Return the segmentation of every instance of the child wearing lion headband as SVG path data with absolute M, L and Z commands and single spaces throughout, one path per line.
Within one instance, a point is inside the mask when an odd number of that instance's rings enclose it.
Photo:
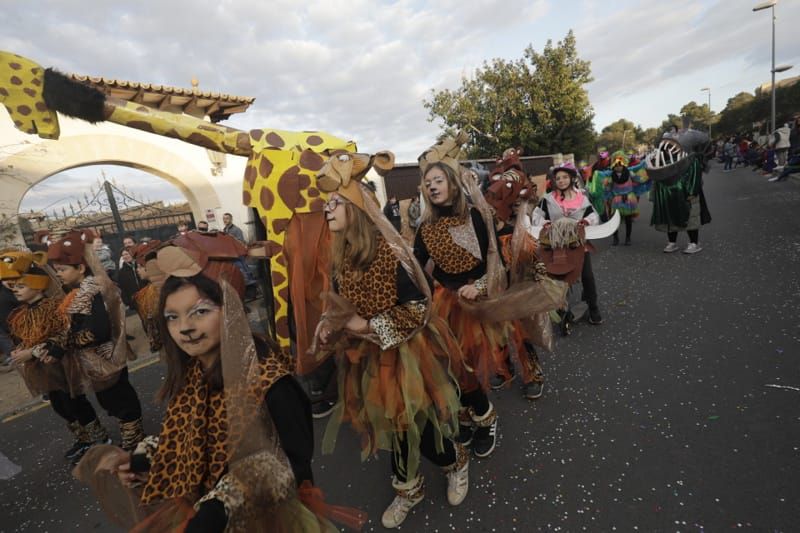
M 76 441 L 64 455 L 67 460 L 76 460 L 95 443 L 108 442 L 108 435 L 98 419 L 93 407 L 81 390 L 81 374 L 76 360 L 69 354 L 59 360 L 47 354 L 66 345 L 69 324 L 67 316 L 58 310 L 64 295 L 53 273 L 46 264 L 46 257 L 25 251 L 8 251 L 0 254 L 0 279 L 12 292 L 21 305 L 9 315 L 7 322 L 16 346 L 11 356 L 33 397 L 47 392 L 52 409 L 67 422 L 68 429 L 75 435 Z
M 393 485 L 397 494 L 382 516 L 383 527 L 396 528 L 405 520 L 411 508 L 423 500 L 425 483 L 419 471 L 421 455 L 443 469 L 448 481 L 447 495 L 450 505 L 459 505 L 467 495 L 469 456 L 465 449 L 451 440 L 457 432 L 459 407 L 457 381 L 463 371 L 458 344 L 444 321 L 430 313 L 431 297 L 428 283 L 410 248 L 382 214 L 374 196 L 360 181 L 372 166 L 384 171 L 392 168 L 394 157 L 389 151 L 373 155 L 344 153 L 332 156 L 317 176 L 319 189 L 332 194 L 325 208 L 327 222 L 333 236 L 332 259 L 334 293 L 329 294 L 326 311 L 318 327 L 313 349 L 318 361 L 326 355 L 335 354 L 339 375 L 339 397 L 323 443 L 323 451 L 331 451 L 335 443 L 335 434 L 341 422 L 349 422 L 362 437 L 362 455 L 366 456 L 382 449 L 392 452 Z

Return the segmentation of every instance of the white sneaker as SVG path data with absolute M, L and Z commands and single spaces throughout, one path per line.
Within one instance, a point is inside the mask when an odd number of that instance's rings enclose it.
M 679 248 L 677 244 L 672 242 L 669 242 L 665 247 L 663 250 L 664 253 L 671 253 L 676 251 L 680 249 Z
M 447 495 L 448 503 L 452 506 L 458 506 L 463 502 L 467 495 L 469 487 L 469 451 L 464 447 L 456 444 L 456 462 L 449 467 L 445 467 L 447 479 Z
M 687 247 L 683 251 L 683 253 L 688 254 L 694 254 L 699 252 L 703 249 L 698 245 L 694 243 L 689 243 Z
M 405 483 L 399 483 L 397 479 L 393 479 L 393 486 L 396 492 L 396 496 L 384 512 L 382 516 L 382 525 L 386 528 L 390 529 L 399 527 L 407 517 L 410 510 L 424 499 L 424 480 L 420 474 L 416 478 Z
M 780 176 L 775 176 L 770 178 L 766 181 L 770 182 L 774 182 L 778 181 L 779 177 Z

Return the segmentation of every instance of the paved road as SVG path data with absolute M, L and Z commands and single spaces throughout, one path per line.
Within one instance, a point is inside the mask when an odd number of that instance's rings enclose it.
M 706 179 L 706 190 L 714 221 L 700 233 L 704 252 L 694 256 L 661 253 L 665 238 L 647 226 L 651 206 L 644 205 L 642 220 L 634 225 L 633 246 L 613 248 L 602 242 L 594 261 L 606 323 L 601 327 L 579 324 L 572 336 L 559 342 L 556 353 L 543 358 L 549 384 L 542 399 L 534 403 L 523 400 L 516 388 L 493 395 L 500 414 L 500 441 L 493 458 L 472 462 L 470 495 L 456 511 L 446 505 L 443 476 L 427 464 L 428 499 L 414 510 L 403 531 L 717 531 L 737 528 L 760 531 L 796 531 L 800 520 L 800 391 L 769 386 L 800 387 L 800 330 L 798 320 L 800 257 L 800 185 L 796 182 L 772 184 L 746 169 L 725 174 L 714 169 Z M 42 410 L 0 425 L 0 452 L 23 470 L 10 480 L 0 481 L 0 530 L 7 531 L 111 530 L 85 489 L 73 482 L 59 454 L 70 444 L 54 414 Z M 391 497 L 386 455 L 361 465 L 353 436 L 344 433 L 334 455 L 315 459 L 317 479 L 332 501 L 359 506 L 370 514 L 367 531 L 381 531 L 380 514 Z M 155 364 L 136 373 L 132 379 L 145 399 L 151 398 L 161 379 L 161 368 Z M 157 408 L 147 405 L 147 430 L 156 431 Z M 316 422 L 318 438 L 325 422 Z M 0 456 L 0 472 L 8 467 Z

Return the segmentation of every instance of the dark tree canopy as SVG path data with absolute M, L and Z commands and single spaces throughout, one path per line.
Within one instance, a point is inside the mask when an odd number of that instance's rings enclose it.
M 571 30 L 564 39 L 554 45 L 549 39 L 541 54 L 528 45 L 520 59 L 510 60 L 496 58 L 477 69 L 472 77 L 462 79 L 461 86 L 453 90 L 432 91 L 431 98 L 423 102 L 429 113 L 429 120 L 441 119 L 446 132 L 464 129 L 471 134 L 471 143 L 466 147 L 469 157 L 496 157 L 509 147 L 522 147 L 525 154 L 539 154 L 560 152 L 586 156 L 593 150 L 595 138 L 592 121 L 594 114 L 584 85 L 592 81 L 590 63 L 578 58 L 574 34 Z

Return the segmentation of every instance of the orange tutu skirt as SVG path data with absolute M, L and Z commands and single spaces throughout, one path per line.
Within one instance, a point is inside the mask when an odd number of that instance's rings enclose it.
M 446 321 L 455 336 L 459 341 L 465 364 L 473 371 L 463 374 L 459 384 L 463 392 L 471 392 L 479 388 L 486 392 L 490 390 L 490 379 L 496 375 L 501 375 L 509 378 L 511 374 L 508 367 L 506 348 L 513 333 L 511 324 L 507 322 L 481 322 L 461 307 L 456 293 L 438 285 L 433 296 L 433 313 Z
M 400 439 L 407 439 L 409 453 L 407 464 L 398 456 L 399 466 L 411 478 L 415 477 L 420 463 L 419 445 L 423 429 L 429 422 L 434 429 L 437 439 L 437 447 L 443 452 L 443 440 L 453 437 L 458 431 L 459 394 L 457 385 L 466 373 L 458 344 L 444 321 L 434 315 L 426 326 L 406 341 L 394 348 L 383 350 L 373 342 L 362 340 L 336 355 L 339 385 L 339 399 L 326 430 L 322 447 L 324 453 L 333 452 L 339 427 L 342 422 L 348 422 L 361 435 L 362 460 L 379 450 L 398 451 Z

